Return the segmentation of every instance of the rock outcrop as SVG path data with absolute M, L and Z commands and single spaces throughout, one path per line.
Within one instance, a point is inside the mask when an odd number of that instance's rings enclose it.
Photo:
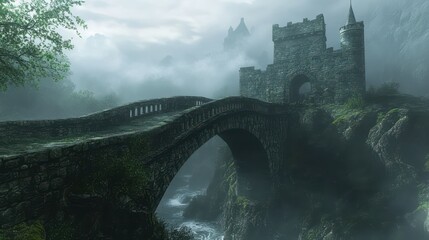
M 402 96 L 373 98 L 360 105 L 347 103 L 343 105 L 306 106 L 302 108 L 297 108 L 295 120 L 290 127 L 291 140 L 284 144 L 287 153 L 274 178 L 278 179 L 268 202 L 256 202 L 237 195 L 234 189 L 234 181 L 229 181 L 224 167 L 220 167 L 217 174 L 225 177 L 214 180 L 209 189 L 217 189 L 200 198 L 198 202 L 201 212 L 220 198 L 212 198 L 222 192 L 227 194 L 223 201 L 223 208 L 216 208 L 220 221 L 224 224 L 225 240 L 272 239 L 296 239 L 305 240 L 322 239 L 326 240 L 353 239 L 410 239 L 423 240 L 429 238 L 429 103 L 416 98 Z M 227 159 L 230 168 L 234 168 L 232 161 Z M 194 209 L 193 215 L 198 216 L 198 211 Z

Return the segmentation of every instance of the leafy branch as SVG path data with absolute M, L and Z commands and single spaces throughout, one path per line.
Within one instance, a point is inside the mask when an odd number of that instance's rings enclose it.
M 70 65 L 64 51 L 73 50 L 72 38 L 67 38 L 60 34 L 61 31 L 71 31 L 78 36 L 81 36 L 79 29 L 86 29 L 86 25 L 83 19 L 74 15 L 71 11 L 73 7 L 82 5 L 85 2 L 81 0 L 29 0 L 25 1 L 9 0 L 0 0 L 0 90 L 6 90 L 9 85 L 15 85 L 36 84 L 42 78 L 51 78 L 57 81 L 62 79 L 67 76 Z

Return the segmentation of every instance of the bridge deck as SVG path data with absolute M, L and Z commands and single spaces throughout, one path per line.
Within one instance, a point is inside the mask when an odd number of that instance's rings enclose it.
M 31 121 L 0 122 L 0 160 L 30 154 L 54 150 L 58 148 L 69 148 L 74 146 L 101 143 L 106 139 L 115 141 L 121 138 L 154 130 L 167 125 L 173 121 L 177 123 L 169 128 L 169 138 L 174 137 L 177 131 L 187 131 L 207 120 L 219 116 L 239 111 L 253 111 L 262 114 L 284 114 L 286 108 L 282 105 L 263 102 L 258 100 L 239 97 L 231 97 L 215 101 L 199 97 L 175 97 L 171 98 L 142 101 L 78 118 L 65 119 L 61 120 Z
M 107 129 L 96 131 L 86 132 L 83 134 L 77 134 L 59 137 L 47 137 L 45 136 L 41 137 L 35 134 L 27 138 L 15 138 L 12 136 L 8 139 L 6 144 L 0 144 L 0 157 L 14 155 L 19 155 L 27 153 L 36 152 L 50 148 L 72 146 L 78 143 L 93 140 L 97 140 L 114 136 L 133 134 L 135 133 L 149 131 L 155 128 L 160 127 L 171 122 L 182 115 L 185 111 L 177 111 L 175 112 L 161 113 L 161 114 L 150 116 L 143 118 L 137 118 L 120 125 L 112 126 Z

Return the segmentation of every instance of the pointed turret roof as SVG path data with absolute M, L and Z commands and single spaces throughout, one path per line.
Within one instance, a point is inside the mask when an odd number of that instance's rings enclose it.
M 350 0 L 350 5 L 349 14 L 348 18 L 347 25 L 354 24 L 356 23 L 356 20 L 352 6 L 352 1 Z
M 228 31 L 228 35 L 232 34 L 234 30 L 233 29 L 231 25 Z
M 240 24 L 237 27 L 235 31 L 236 33 L 245 35 L 246 36 L 250 35 L 250 33 L 244 21 L 244 18 L 241 18 Z

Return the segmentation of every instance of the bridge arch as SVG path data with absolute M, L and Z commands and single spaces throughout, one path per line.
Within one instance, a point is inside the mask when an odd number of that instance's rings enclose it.
M 221 133 L 211 138 L 188 157 L 184 155 L 185 162 L 178 170 L 176 175 L 173 178 L 157 207 L 156 212 L 159 216 L 167 218 L 176 207 L 183 207 L 186 202 L 190 200 L 188 191 L 200 191 L 207 187 L 212 180 L 214 172 L 219 160 L 221 165 L 227 163 L 225 171 L 236 174 L 232 179 L 230 174 L 226 179 L 217 178 L 217 181 L 224 181 L 230 184 L 229 189 L 234 191 L 236 196 L 243 196 L 247 199 L 253 202 L 265 202 L 270 193 L 270 188 L 271 184 L 270 179 L 268 159 L 266 152 L 261 143 L 253 134 L 241 129 L 232 129 Z M 197 177 L 189 177 L 194 174 Z
M 156 166 L 155 169 L 170 169 L 166 172 L 160 173 L 162 176 L 154 176 L 156 185 L 163 182 L 160 186 L 158 195 L 155 200 L 153 208 L 156 209 L 170 184 L 181 168 L 191 156 L 196 151 L 207 142 L 218 135 L 228 146 L 234 159 L 234 166 L 236 170 L 237 182 L 236 189 L 236 194 L 240 196 L 244 196 L 249 200 L 261 202 L 265 201 L 271 189 L 270 168 L 270 163 L 265 144 L 261 140 L 256 133 L 248 129 L 225 123 L 228 122 L 233 122 L 234 117 L 229 115 L 215 121 L 214 122 L 191 134 L 177 144 L 163 157 L 164 161 L 169 161 L 168 165 L 161 166 Z M 222 126 L 229 125 L 229 127 L 220 127 Z
M 166 138 L 156 138 L 161 140 L 156 142 L 156 146 L 167 145 L 162 151 L 158 151 L 146 162 L 152 173 L 151 181 L 153 185 L 151 192 L 152 200 L 150 204 L 151 209 L 155 211 L 169 186 L 180 169 L 194 152 L 215 136 L 222 138 L 229 147 L 234 158 L 237 176 L 237 186 L 236 193 L 249 199 L 260 202 L 265 200 L 272 188 L 273 182 L 271 178 L 274 165 L 278 164 L 277 160 L 282 158 L 278 155 L 282 152 L 281 145 L 281 140 L 286 138 L 287 118 L 284 106 L 264 103 L 254 99 L 230 98 L 230 99 L 211 102 L 188 112 L 175 124 L 169 124 L 178 128 L 174 135 L 174 139 L 169 144 Z
M 268 155 L 264 147 L 258 138 L 248 131 L 241 129 L 230 129 L 219 134 L 220 137 L 226 142 L 232 153 L 237 171 L 237 187 L 236 191 L 237 195 L 242 195 L 247 197 L 252 200 L 264 201 L 270 190 L 270 175 Z

